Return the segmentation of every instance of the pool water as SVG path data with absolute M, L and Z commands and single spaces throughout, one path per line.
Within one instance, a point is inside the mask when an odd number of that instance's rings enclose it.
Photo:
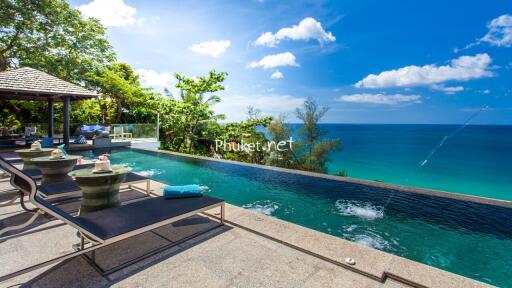
M 325 179 L 240 165 L 137 150 L 122 150 L 112 153 L 111 161 L 116 164 L 128 164 L 133 170 L 158 181 L 177 185 L 200 184 L 208 186 L 211 190 L 209 194 L 223 199 L 232 204 L 279 218 L 284 220 L 381 250 L 477 280 L 503 287 L 512 287 L 512 236 L 512 209 L 445 198 L 402 192 L 389 189 Z

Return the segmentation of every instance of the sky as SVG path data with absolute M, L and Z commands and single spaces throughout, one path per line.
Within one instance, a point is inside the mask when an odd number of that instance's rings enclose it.
M 206 75 L 211 68 L 230 73 L 225 83 L 226 89 L 218 94 L 223 100 L 213 108 L 216 112 L 226 114 L 229 121 L 245 120 L 248 105 L 260 109 L 263 115 L 287 114 L 289 122 L 297 122 L 293 112 L 309 97 L 330 108 L 322 121 L 326 123 L 399 123 L 422 124 L 461 124 L 474 115 L 471 124 L 512 124 L 512 4 L 509 0 L 427 1 L 303 1 L 297 0 L 179 1 L 93 0 L 74 0 L 69 2 L 85 16 L 98 18 L 107 28 L 109 38 L 120 61 L 129 63 L 140 75 L 142 84 L 160 91 L 167 87 L 176 95 L 174 72 L 189 76 Z

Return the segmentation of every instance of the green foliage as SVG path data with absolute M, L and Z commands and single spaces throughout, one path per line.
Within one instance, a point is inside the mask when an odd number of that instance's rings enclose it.
M 102 122 L 109 123 L 146 122 L 156 122 L 156 112 L 158 105 L 159 97 L 148 89 L 141 87 L 139 77 L 134 71 L 130 65 L 126 63 L 114 63 L 95 73 L 89 73 L 90 82 L 101 94 L 101 98 L 97 103 L 101 112 Z
M 90 19 L 82 18 L 79 11 L 70 7 L 65 1 L 57 0 L 2 0 L 0 7 L 0 71 L 5 71 L 8 67 L 27 66 L 42 70 L 63 79 L 76 83 L 87 83 L 86 73 L 99 69 L 114 60 L 115 55 L 108 41 L 105 29 L 97 19 Z
M 342 170 L 338 172 L 337 176 L 344 177 L 348 177 L 348 174 L 343 170 Z
M 275 166 L 287 168 L 297 168 L 297 162 L 294 160 L 298 158 L 294 154 L 294 150 L 299 146 L 295 143 L 292 147 L 294 149 L 287 149 L 283 151 L 279 151 L 275 146 L 271 146 L 267 156 L 265 160 L 265 164 L 271 166 Z M 282 114 L 268 125 L 267 130 L 270 136 L 270 140 L 275 143 L 279 143 L 281 141 L 289 141 L 292 134 L 290 130 L 286 125 L 286 118 L 284 114 Z
M 221 72 L 217 73 L 213 68 L 207 76 L 203 76 L 197 77 L 197 79 L 186 77 L 178 73 L 174 75 L 177 80 L 176 88 L 180 89 L 181 93 L 180 97 L 182 101 L 195 105 L 205 105 L 210 106 L 220 102 L 220 97 L 216 95 L 211 95 L 206 99 L 204 99 L 206 93 L 212 93 L 224 90 L 224 86 L 221 84 L 227 76 L 227 72 Z
M 98 123 L 102 123 L 104 122 L 102 118 L 102 113 L 99 100 L 95 99 L 91 99 L 93 100 L 88 100 L 80 101 L 73 103 L 71 108 L 70 115 L 71 123 L 87 124 Z
M 322 129 L 318 126 L 318 123 L 328 110 L 328 107 L 319 107 L 315 101 L 311 99 L 307 99 L 304 103 L 302 109 L 297 108 L 296 113 L 298 119 L 302 120 L 303 124 L 300 130 L 301 140 L 301 145 L 299 153 L 301 158 L 297 159 L 299 167 L 299 169 L 310 171 L 326 173 L 327 169 L 326 164 L 329 160 L 328 156 L 332 151 L 340 148 L 341 144 L 340 139 L 324 139 L 326 131 Z
M 186 77 L 176 73 L 175 76 L 178 81 L 176 87 L 180 89 L 180 98 L 161 101 L 161 120 L 163 148 L 175 151 L 202 154 L 210 154 L 213 140 L 212 136 L 216 136 L 212 128 L 216 121 L 226 118 L 225 116 L 215 114 L 211 106 L 221 101 L 217 95 L 208 95 L 206 94 L 224 90 L 222 83 L 225 79 L 228 73 L 211 70 L 208 76 L 201 76 L 196 79 Z
M 91 72 L 96 73 L 115 60 L 115 55 L 108 41 L 105 29 L 98 20 L 82 18 L 79 11 L 70 7 L 65 1 L 57 0 L 1 0 L 0 11 L 0 71 L 12 68 L 27 66 L 41 70 L 60 78 L 80 85 L 84 85 L 91 89 L 96 89 L 88 77 Z M 3 118 L 15 116 L 20 123 L 42 123 L 47 121 L 47 104 L 43 102 L 15 101 L 2 101 L 2 107 L 8 107 L 9 111 L 4 114 Z M 84 114 L 71 112 L 73 121 L 87 121 L 95 122 L 100 119 L 96 106 L 89 104 L 72 104 L 75 107 L 88 109 L 78 111 Z M 61 105 L 55 104 L 55 118 L 59 119 L 62 114 Z
M 16 126 L 16 128 L 22 128 L 20 123 L 35 123 L 40 122 L 42 118 L 45 122 L 47 118 L 47 107 L 46 103 L 33 101 L 20 101 L 4 100 L 0 100 L 0 107 L 2 107 L 0 113 L 0 123 L 7 125 Z
M 204 155 L 209 154 L 209 145 L 207 145 L 205 137 L 203 133 L 208 125 L 216 119 L 214 111 L 210 109 L 207 105 L 194 105 L 183 101 L 172 99 L 167 99 L 162 101 L 160 109 L 161 113 L 160 119 L 162 148 L 169 150 Z
M 333 151 L 340 148 L 341 144 L 338 139 L 325 139 L 325 131 L 318 126 L 318 123 L 328 110 L 326 107 L 320 107 L 311 99 L 307 99 L 304 103 L 302 109 L 297 108 L 296 113 L 297 118 L 302 120 L 303 124 L 299 131 L 299 138 L 292 146 L 293 150 L 287 151 L 272 151 L 266 160 L 266 164 L 270 165 L 324 173 L 328 170 L 326 165 L 329 160 L 328 155 Z M 273 141 L 285 141 L 289 139 L 291 134 L 290 129 L 285 124 L 285 120 L 282 116 L 275 120 L 269 125 L 268 130 Z
M 8 105 L 8 101 L 2 100 L 0 100 L 0 128 L 2 128 L 13 129 L 13 130 L 21 128 L 21 124 L 20 122 L 13 113 L 9 110 L 10 106 Z
M 226 159 L 252 163 L 256 163 L 260 164 L 264 163 L 267 152 L 262 148 L 269 142 L 264 132 L 256 130 L 259 127 L 267 127 L 273 120 L 273 118 L 269 116 L 265 117 L 252 117 L 256 115 L 249 114 L 247 121 L 235 122 L 231 122 L 224 125 L 218 125 L 219 134 L 215 139 L 225 141 L 233 147 L 238 147 L 242 144 L 259 143 L 262 149 L 228 149 L 229 148 L 217 150 L 216 153 Z

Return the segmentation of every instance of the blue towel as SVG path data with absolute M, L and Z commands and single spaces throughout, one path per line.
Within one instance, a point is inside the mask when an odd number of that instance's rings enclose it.
M 208 187 L 194 184 L 190 185 L 176 186 L 165 185 L 163 189 L 163 197 L 167 199 L 177 198 L 200 197 L 202 196 L 204 191 L 208 189 Z

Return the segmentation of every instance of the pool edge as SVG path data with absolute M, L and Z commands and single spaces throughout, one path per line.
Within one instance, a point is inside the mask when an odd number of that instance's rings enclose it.
M 232 164 L 282 172 L 326 179 L 343 182 L 361 184 L 375 187 L 395 190 L 408 193 L 413 193 L 425 195 L 471 202 L 497 206 L 508 208 L 512 208 L 512 201 L 496 199 L 479 196 L 468 195 L 452 192 L 423 188 L 402 185 L 389 183 L 384 183 L 375 181 L 356 178 L 344 177 L 328 174 L 313 172 L 299 170 L 251 163 L 241 162 L 232 160 L 220 159 L 209 157 L 176 152 L 152 148 L 145 148 L 133 147 L 132 150 L 139 150 L 157 153 L 161 153 L 178 156 Z
M 413 287 L 496 287 L 489 284 L 396 255 L 334 236 L 267 215 L 252 211 L 230 204 L 226 204 L 226 220 L 228 224 L 248 231 L 333 264 L 373 279 L 384 284 L 388 278 Z M 344 263 L 347 256 L 355 260 L 355 265 Z M 208 212 L 208 217 L 219 217 L 212 213 Z

